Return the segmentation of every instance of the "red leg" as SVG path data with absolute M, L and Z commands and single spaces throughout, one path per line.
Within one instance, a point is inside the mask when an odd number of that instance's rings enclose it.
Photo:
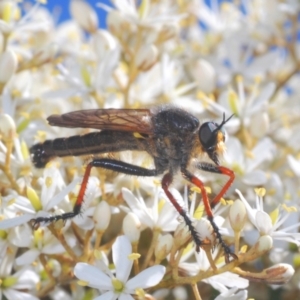
M 162 180 L 162 187 L 165 193 L 175 208 L 181 216 L 182 216 L 190 231 L 193 239 L 196 245 L 196 251 L 199 252 L 201 247 L 202 243 L 193 225 L 191 220 L 188 216 L 186 211 L 181 207 L 172 194 L 169 190 L 169 186 L 170 186 L 173 180 L 173 178 L 172 174 L 168 173 L 166 174 L 165 174 Z
M 203 182 L 198 178 L 188 171 L 184 169 L 183 168 L 182 173 L 183 177 L 192 183 L 199 188 L 200 188 L 202 196 L 203 202 L 208 219 L 210 222 L 213 228 L 215 234 L 225 253 L 225 260 L 227 264 L 230 260 L 230 256 L 236 259 L 238 257 L 233 253 L 232 253 L 230 249 L 226 243 L 224 242 L 222 237 L 219 231 L 219 229 L 215 222 L 214 223 L 213 215 L 209 199 L 208 198 Z M 218 197 L 221 198 L 223 194 L 219 193 L 215 199 Z
M 110 159 L 95 159 L 89 163 L 86 168 L 83 178 L 78 196 L 76 202 L 74 206 L 73 211 L 58 215 L 47 217 L 41 217 L 31 220 L 33 228 L 36 230 L 41 222 L 52 222 L 60 220 L 66 220 L 74 217 L 80 214 L 82 205 L 84 200 L 84 195 L 87 187 L 88 181 L 92 167 L 99 167 L 130 175 L 145 176 L 156 176 L 158 173 L 156 169 L 148 169 L 126 163 L 121 161 Z
M 229 176 L 229 180 L 226 183 L 222 188 L 220 192 L 215 196 L 211 203 L 211 206 L 212 208 L 216 206 L 227 191 L 233 182 L 235 178 L 235 175 L 233 171 L 227 168 L 222 166 L 219 166 L 217 167 L 220 172 L 218 173 L 223 174 Z
M 233 182 L 235 178 L 235 175 L 233 171 L 225 167 L 221 166 L 214 165 L 209 163 L 200 163 L 198 166 L 198 168 L 204 171 L 210 172 L 213 173 L 223 174 L 229 176 L 229 179 L 219 192 L 210 203 L 211 208 L 214 208 L 219 202 L 229 188 Z

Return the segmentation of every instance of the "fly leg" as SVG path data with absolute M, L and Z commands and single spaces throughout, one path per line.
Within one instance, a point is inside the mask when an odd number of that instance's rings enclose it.
M 218 166 L 213 164 L 207 163 L 202 163 L 197 166 L 197 167 L 202 170 L 208 172 L 220 174 L 223 174 L 229 176 L 229 179 L 219 192 L 210 203 L 211 208 L 214 208 L 219 202 L 223 196 L 229 188 L 233 182 L 235 177 L 234 172 L 231 170 L 227 168 L 222 166 Z
M 217 239 L 221 245 L 225 253 L 225 259 L 226 263 L 230 262 L 230 256 L 234 258 L 235 259 L 237 259 L 237 256 L 233 253 L 232 252 L 229 247 L 224 241 L 221 235 L 218 227 L 214 221 L 213 215 L 210 203 L 203 183 L 202 181 L 187 170 L 186 169 L 182 169 L 181 171 L 184 178 L 199 188 L 200 188 L 203 199 L 203 202 L 208 219 L 212 226 Z M 221 198 L 222 196 L 223 195 L 219 196 Z
M 165 193 L 175 208 L 178 212 L 183 218 L 191 233 L 193 239 L 196 245 L 196 251 L 199 252 L 201 247 L 202 243 L 197 232 L 194 227 L 191 220 L 188 215 L 186 211 L 181 207 L 172 194 L 169 190 L 169 186 L 170 186 L 173 180 L 173 177 L 171 173 L 166 173 L 168 174 L 165 174 L 162 180 L 162 187 Z
M 143 176 L 156 176 L 158 173 L 157 169 L 148 169 L 130 164 L 120 161 L 112 159 L 106 159 L 95 159 L 90 162 L 87 166 L 84 174 L 82 182 L 77 199 L 72 211 L 58 215 L 47 217 L 40 217 L 31 220 L 32 224 L 33 224 L 33 228 L 38 229 L 40 222 L 52 222 L 60 220 L 66 220 L 74 217 L 80 214 L 82 206 L 84 199 L 84 195 L 87 187 L 88 181 L 92 167 L 98 167 L 118 172 L 130 175 Z

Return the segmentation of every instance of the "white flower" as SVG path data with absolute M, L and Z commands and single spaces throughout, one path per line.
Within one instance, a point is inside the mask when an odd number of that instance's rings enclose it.
M 267 177 L 266 173 L 263 169 L 264 163 L 270 161 L 274 158 L 276 151 L 276 147 L 272 140 L 267 137 L 259 141 L 255 147 L 249 153 L 245 153 L 243 146 L 239 140 L 233 137 L 227 140 L 229 141 L 226 144 L 227 150 L 225 156 L 226 163 L 229 167 L 235 171 L 236 178 L 234 184 L 235 186 L 240 188 L 241 182 L 247 185 L 256 186 L 265 184 L 267 181 Z
M 262 236 L 267 235 L 273 238 L 273 239 L 283 241 L 296 244 L 299 248 L 300 244 L 300 233 L 297 232 L 297 228 L 299 227 L 300 223 L 298 222 L 294 222 L 290 226 L 284 227 L 283 226 L 290 218 L 294 219 L 289 212 L 282 213 L 281 214 L 277 208 L 272 214 L 272 219 L 269 214 L 264 211 L 263 206 L 263 202 L 262 197 L 256 195 L 256 208 L 252 208 L 239 190 L 236 190 L 241 200 L 245 205 L 249 219 L 259 232 L 257 233 L 249 230 L 245 234 L 245 239 L 252 244 L 254 242 L 255 242 L 259 234 Z M 280 246 L 283 248 L 283 245 Z
M 239 290 L 239 288 L 235 287 L 228 289 L 225 287 L 223 287 L 222 290 L 224 290 L 220 293 L 221 294 L 214 299 L 217 300 L 244 300 L 248 299 L 248 291 L 246 290 Z
M 72 191 L 80 180 L 78 177 L 66 187 L 60 174 L 56 168 L 46 168 L 44 172 L 44 176 L 40 179 L 40 183 L 42 186 L 41 198 L 38 197 L 36 193 L 31 187 L 27 187 L 27 194 L 28 198 L 11 194 L 4 199 L 5 207 L 5 214 L 10 217 L 0 222 L 0 229 L 8 229 L 25 223 L 34 218 L 49 216 L 49 212 L 59 204 L 63 199 L 68 197 L 68 193 Z M 23 214 L 20 216 L 20 211 Z M 14 202 L 10 201 L 14 199 Z
M 203 281 L 209 284 L 214 288 L 222 293 L 229 288 L 236 288 L 243 289 L 247 288 L 249 284 L 248 280 L 243 278 L 236 274 L 229 272 L 225 272 L 208 278 Z M 199 253 L 194 253 L 197 261 L 192 263 L 183 261 L 189 257 L 186 255 L 182 257 L 179 266 L 186 271 L 193 277 L 201 271 L 205 272 L 205 271 L 210 269 L 210 264 L 204 251 L 200 251 Z M 214 251 L 213 255 L 215 258 L 218 254 L 218 251 Z
M 57 254 L 65 252 L 65 248 L 54 236 L 47 228 L 40 228 L 32 234 L 32 230 L 27 226 L 18 226 L 17 230 L 11 231 L 10 238 L 12 243 L 13 243 L 19 247 L 28 247 L 28 250 L 21 254 L 16 260 L 16 265 L 28 265 L 32 263 L 37 259 L 40 254 Z M 75 237 L 67 236 L 66 238 L 67 242 L 70 247 L 74 247 L 76 243 Z
M 165 232 L 174 231 L 178 224 L 177 218 L 178 214 L 175 209 L 168 201 L 164 202 L 162 208 L 161 206 L 159 210 L 159 205 L 158 192 L 154 197 L 154 202 L 149 208 L 146 204 L 143 199 L 135 197 L 129 189 L 123 188 L 122 193 L 124 199 L 130 208 L 138 217 L 141 223 L 147 226 L 152 229 L 160 229 L 160 231 Z M 173 188 L 171 193 L 178 195 Z
M 77 263 L 74 270 L 75 276 L 86 283 L 86 285 L 96 288 L 105 293 L 100 296 L 95 298 L 94 300 L 113 299 L 118 299 L 123 300 L 128 299 L 135 299 L 130 295 L 136 295 L 137 290 L 151 287 L 159 283 L 165 274 L 165 267 L 160 265 L 153 266 L 146 269 L 131 279 L 129 277 L 133 263 L 133 259 L 128 258 L 132 251 L 131 245 L 128 239 L 124 236 L 119 236 L 113 245 L 112 250 L 112 254 L 115 267 L 115 277 L 112 273 L 108 275 L 96 267 L 85 263 Z
M 179 22 L 185 15 L 177 15 L 173 14 L 175 6 L 170 2 L 164 2 L 157 4 L 153 2 L 149 1 L 145 1 L 146 5 L 140 5 L 140 8 L 134 1 L 128 0 L 114 0 L 112 1 L 120 15 L 119 15 L 124 23 L 126 22 L 138 25 L 145 26 L 145 28 L 154 27 L 165 25 L 172 23 Z M 115 11 L 110 7 L 102 3 L 98 3 L 97 6 L 102 8 L 110 12 Z
M 17 271 L 13 273 L 12 270 L 16 252 L 17 248 L 11 247 L 10 246 L 10 250 L 2 257 L 0 257 L 1 263 L 0 274 L 1 282 L 0 295 L 0 299 L 14 300 L 17 299 L 38 300 L 39 298 L 34 295 L 36 287 L 40 279 L 36 273 L 30 268 L 26 267 L 22 268 Z

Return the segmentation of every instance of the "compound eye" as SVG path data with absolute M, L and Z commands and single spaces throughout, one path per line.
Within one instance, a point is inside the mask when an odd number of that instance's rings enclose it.
M 218 126 L 218 124 L 214 122 L 206 122 L 201 125 L 199 132 L 199 138 L 201 143 L 205 150 L 206 149 L 207 150 L 215 146 L 216 142 L 217 132 L 216 130 Z

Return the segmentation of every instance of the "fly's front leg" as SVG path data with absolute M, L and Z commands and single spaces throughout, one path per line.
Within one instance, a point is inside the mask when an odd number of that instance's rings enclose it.
M 235 259 L 237 259 L 237 256 L 233 253 L 231 251 L 227 244 L 224 241 L 221 235 L 218 227 L 214 221 L 214 219 L 210 203 L 203 183 L 202 181 L 187 170 L 186 169 L 182 169 L 181 171 L 184 178 L 199 188 L 200 188 L 203 200 L 203 202 L 208 219 L 210 222 L 212 226 L 217 239 L 221 245 L 225 253 L 225 260 L 227 264 L 230 260 L 230 256 L 234 258 Z
M 229 178 L 225 185 L 224 185 L 220 191 L 214 198 L 210 203 L 211 208 L 213 208 L 219 203 L 221 199 L 229 188 L 233 182 L 235 178 L 234 172 L 231 170 L 225 167 L 212 164 L 208 163 L 200 163 L 197 167 L 202 170 L 208 172 L 220 174 L 223 174 L 229 176 Z
M 83 178 L 77 199 L 73 209 L 73 211 L 59 215 L 47 217 L 41 217 L 31 220 L 32 224 L 33 224 L 33 228 L 38 229 L 40 222 L 51 222 L 61 220 L 66 220 L 74 217 L 80 214 L 82 206 L 84 199 L 84 195 L 87 187 L 88 181 L 92 167 L 98 167 L 130 175 L 143 176 L 156 176 L 159 172 L 155 169 L 148 169 L 137 166 L 120 161 L 112 159 L 93 159 L 87 166 Z

